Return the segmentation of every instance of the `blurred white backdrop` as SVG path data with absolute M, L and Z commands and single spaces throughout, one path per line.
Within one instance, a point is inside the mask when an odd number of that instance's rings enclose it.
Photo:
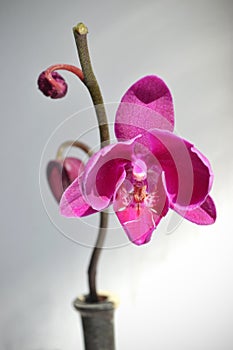
M 57 126 L 69 116 L 91 105 L 87 92 L 75 78 L 65 73 L 70 91 L 65 99 L 53 101 L 44 97 L 36 88 L 37 75 L 46 67 L 54 63 L 78 63 L 72 27 L 82 20 L 89 28 L 89 44 L 95 72 L 100 82 L 106 103 L 118 102 L 125 91 L 131 84 L 144 75 L 153 74 L 161 76 L 172 90 L 176 114 L 176 129 L 182 136 L 191 141 L 210 159 L 215 175 L 215 180 L 212 195 L 216 202 L 218 217 L 216 224 L 208 227 L 198 226 L 184 220 L 171 235 L 166 234 L 171 215 L 165 218 L 148 245 L 141 247 L 129 245 L 116 249 L 106 249 L 101 256 L 98 285 L 119 295 L 121 301 L 116 314 L 116 335 L 117 349 L 121 349 L 198 350 L 229 350 L 233 348 L 233 247 L 232 208 L 233 189 L 232 132 L 233 128 L 232 105 L 232 75 L 233 47 L 232 1 L 203 0 L 189 1 L 180 0 L 130 1 L 90 1 L 32 0 L 13 1 L 2 0 L 0 7 L 1 67 L 1 193 L 0 278 L 0 348 L 4 350 L 74 350 L 83 348 L 79 316 L 72 308 L 71 303 L 76 296 L 87 291 L 86 271 L 91 249 L 75 243 L 63 236 L 49 219 L 41 199 L 39 183 L 39 169 L 42 152 L 47 141 Z M 91 234 L 96 238 L 96 230 L 76 220 L 77 230 L 80 235 Z M 76 131 L 76 135 L 90 126 L 84 117 Z M 91 144 L 97 141 L 91 133 L 86 140 Z M 71 128 L 63 139 L 70 139 L 74 132 Z M 124 232 L 119 227 L 115 234 L 123 238 Z M 98 215 L 90 219 L 97 224 Z

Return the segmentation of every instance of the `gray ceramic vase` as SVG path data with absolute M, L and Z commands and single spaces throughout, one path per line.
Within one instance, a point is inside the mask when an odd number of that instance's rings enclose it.
M 74 305 L 75 309 L 79 311 L 81 315 L 85 348 L 85 350 L 115 350 L 114 327 L 114 312 L 116 307 L 118 303 L 115 298 L 112 297 L 107 294 L 102 294 L 101 297 L 102 301 L 95 303 L 90 303 L 85 301 L 85 297 L 79 297 L 74 301 Z

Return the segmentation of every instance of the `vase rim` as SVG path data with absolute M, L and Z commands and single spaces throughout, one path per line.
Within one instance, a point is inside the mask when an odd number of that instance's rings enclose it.
M 80 311 L 84 310 L 95 311 L 103 311 L 112 310 L 116 309 L 119 303 L 119 299 L 115 294 L 104 291 L 101 291 L 98 295 L 104 299 L 100 301 L 95 303 L 91 303 L 86 301 L 86 299 L 87 295 L 82 295 L 78 297 L 74 300 L 73 304 L 75 308 L 76 309 Z

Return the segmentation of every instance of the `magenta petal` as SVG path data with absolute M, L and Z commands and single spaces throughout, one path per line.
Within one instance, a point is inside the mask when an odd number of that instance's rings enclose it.
M 185 140 L 167 131 L 155 130 L 149 134 L 151 135 L 149 143 L 148 144 L 152 152 L 160 163 L 165 175 L 165 184 L 167 189 L 167 193 L 171 203 L 177 207 L 193 209 L 200 206 L 205 200 L 211 188 L 213 180 L 213 175 L 210 164 L 207 158 L 191 144 Z
M 154 230 L 157 226 L 162 217 L 153 212 L 152 210 L 146 207 L 140 209 L 140 212 L 137 211 L 134 206 L 130 206 L 125 209 L 121 211 L 117 211 L 116 214 L 130 241 L 137 245 L 141 245 L 149 242 L 152 234 Z
M 211 197 L 207 195 L 205 202 L 201 204 L 201 206 L 193 210 L 182 210 L 177 208 L 173 208 L 175 211 L 186 219 L 194 223 L 201 225 L 209 225 L 214 223 L 216 219 L 216 210 L 215 205 Z
M 102 149 L 91 157 L 86 166 L 83 179 L 83 190 L 86 200 L 91 206 L 93 208 L 97 210 L 101 210 L 107 207 L 111 202 L 117 187 L 119 184 L 119 179 L 124 180 L 124 166 L 131 160 L 132 150 L 134 139 L 126 142 L 120 142 L 116 144 L 107 146 Z
M 115 127 L 115 132 L 118 139 L 131 139 L 137 135 L 133 127 L 139 127 L 146 131 L 156 128 L 166 130 L 173 131 L 174 127 L 174 112 L 172 98 L 171 94 L 166 84 L 159 78 L 155 76 L 146 76 L 138 81 L 128 89 L 122 99 L 116 114 Z
M 85 200 L 82 194 L 80 185 L 82 181 L 82 177 L 79 177 L 74 180 L 72 184 L 68 187 L 62 196 L 60 203 L 60 212 L 63 216 L 70 217 L 80 217 L 89 215 L 95 213 L 96 211 L 92 208 L 90 206 Z

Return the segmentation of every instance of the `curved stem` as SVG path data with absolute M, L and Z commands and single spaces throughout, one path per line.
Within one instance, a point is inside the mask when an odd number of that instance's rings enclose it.
M 110 138 L 109 133 L 107 118 L 101 93 L 98 83 L 93 72 L 88 47 L 87 41 L 87 37 L 88 29 L 83 23 L 79 23 L 73 30 L 78 52 L 81 65 L 84 76 L 84 83 L 88 89 L 90 93 L 95 108 L 99 126 L 100 137 L 101 143 L 101 147 L 109 143 Z M 87 298 L 89 302 L 98 302 L 99 300 L 96 287 L 96 280 L 97 268 L 98 262 L 103 245 L 106 234 L 107 225 L 108 221 L 108 214 L 104 212 L 100 212 L 100 224 L 98 236 L 95 246 L 93 250 L 88 270 L 89 294 Z
M 60 70 L 65 70 L 69 71 L 74 74 L 81 80 L 83 81 L 84 79 L 84 75 L 82 71 L 82 70 L 75 66 L 66 64 L 56 64 L 47 68 L 45 72 L 45 76 L 48 81 L 56 88 L 59 90 L 60 88 L 60 86 L 58 82 L 53 78 L 52 73 L 53 71 Z
M 88 47 L 87 38 L 88 29 L 83 23 L 79 23 L 73 30 L 78 52 L 81 65 L 84 76 L 84 83 L 88 89 L 90 93 L 95 108 L 98 121 L 100 134 L 101 144 L 108 144 L 110 139 L 107 119 L 103 100 L 101 92 L 97 81 L 92 68 Z
M 64 158 L 63 155 L 64 152 L 66 148 L 71 147 L 75 147 L 81 149 L 90 156 L 92 155 L 92 152 L 89 146 L 88 147 L 85 143 L 78 141 L 67 141 L 63 143 L 59 146 L 56 156 L 56 159 L 61 160 Z
M 108 219 L 108 213 L 104 212 L 100 212 L 100 222 L 98 236 L 94 247 L 89 265 L 88 271 L 89 293 L 88 298 L 87 296 L 86 301 L 91 302 L 98 302 L 98 297 L 96 285 L 96 280 L 97 268 L 99 257 L 101 253 L 103 245 L 106 235 L 107 231 Z

